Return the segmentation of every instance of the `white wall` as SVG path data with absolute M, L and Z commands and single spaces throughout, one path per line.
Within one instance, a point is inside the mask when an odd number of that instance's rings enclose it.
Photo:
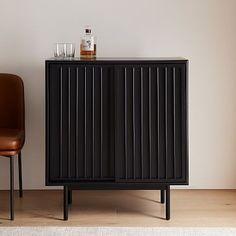
M 22 76 L 25 84 L 26 108 L 26 142 L 23 152 L 24 187 L 28 189 L 45 188 L 45 153 L 44 108 L 45 102 L 44 85 L 44 60 L 52 55 L 53 42 L 66 41 L 76 42 L 78 47 L 84 25 L 91 24 L 98 38 L 98 56 L 182 56 L 189 59 L 190 69 L 189 73 L 190 85 L 190 184 L 191 188 L 236 188 L 236 46 L 236 0 L 96 0 L 92 1 L 74 0 L 0 0 L 0 71 L 14 73 Z M 0 157 L 0 188 L 8 188 L 8 160 Z

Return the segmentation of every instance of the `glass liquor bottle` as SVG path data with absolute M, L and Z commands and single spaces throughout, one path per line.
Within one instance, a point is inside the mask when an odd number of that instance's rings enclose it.
M 86 26 L 85 29 L 85 35 L 81 38 L 80 51 L 80 57 L 83 58 L 92 58 L 96 57 L 96 45 L 95 38 L 92 34 L 92 31 L 90 26 Z

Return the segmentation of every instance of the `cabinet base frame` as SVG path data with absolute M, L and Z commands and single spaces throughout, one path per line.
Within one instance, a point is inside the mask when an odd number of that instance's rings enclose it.
M 158 188 L 157 189 L 161 191 L 160 194 L 160 202 L 163 203 L 161 204 L 166 203 L 165 207 L 166 213 L 166 220 L 170 220 L 170 185 L 163 185 L 165 186 L 161 186 Z M 77 186 L 70 187 L 72 186 L 65 185 L 64 188 L 63 193 L 64 191 L 64 219 L 65 221 L 68 220 L 68 205 L 71 204 L 72 204 L 72 190 L 79 189 L 75 187 Z

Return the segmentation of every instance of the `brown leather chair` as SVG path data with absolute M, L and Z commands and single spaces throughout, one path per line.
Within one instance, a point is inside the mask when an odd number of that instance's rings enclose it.
M 14 156 L 18 155 L 19 179 L 20 197 L 24 196 L 23 195 L 22 186 L 22 173 L 21 154 L 21 150 L 24 144 L 25 138 L 25 116 L 24 93 L 24 87 L 22 79 L 19 76 L 10 74 L 4 74 L 0 73 L 0 156 L 8 157 L 10 161 L 10 206 L 11 220 L 15 219 L 14 218 Z

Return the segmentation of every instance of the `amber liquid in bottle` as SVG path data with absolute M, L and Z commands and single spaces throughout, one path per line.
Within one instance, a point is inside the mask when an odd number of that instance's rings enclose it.
M 90 51 L 86 50 L 83 50 L 83 47 L 81 43 L 80 48 L 80 57 L 85 58 L 92 58 L 96 57 L 96 44 L 94 44 L 94 50 Z

